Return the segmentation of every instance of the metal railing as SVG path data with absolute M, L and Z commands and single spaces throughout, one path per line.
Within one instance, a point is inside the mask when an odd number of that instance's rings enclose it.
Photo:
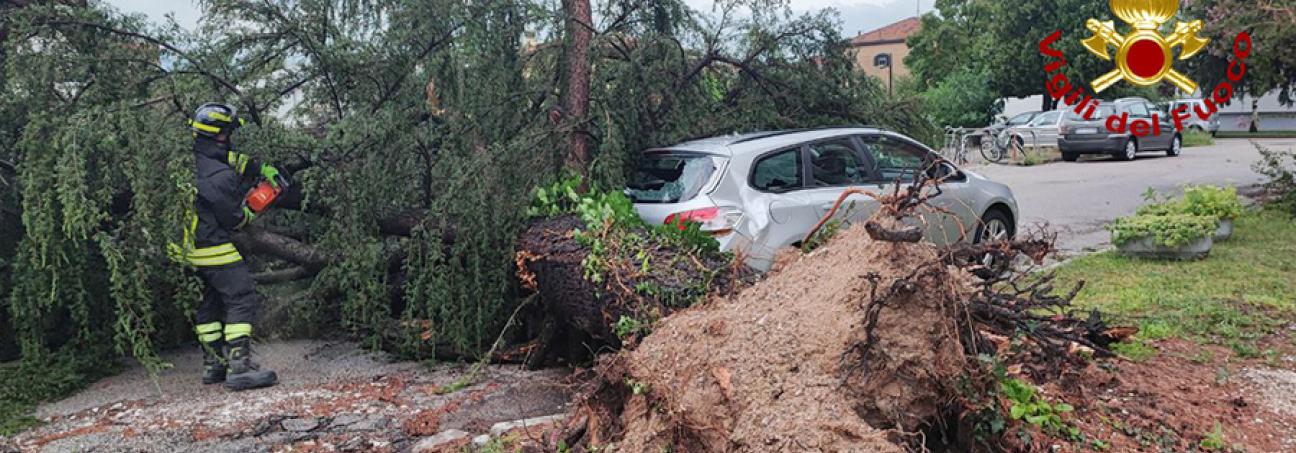
M 968 150 L 975 145 L 980 152 L 981 157 L 985 162 L 998 163 L 1010 155 L 1014 160 L 1023 152 L 1027 142 L 1025 135 L 1029 134 L 1031 147 L 1035 148 L 1039 147 L 1038 135 L 1033 131 L 1026 131 L 1014 130 L 1007 133 L 1002 132 L 996 133 L 988 128 L 977 128 L 945 127 L 945 142 L 940 151 L 941 156 L 957 165 L 965 165 L 973 161 Z

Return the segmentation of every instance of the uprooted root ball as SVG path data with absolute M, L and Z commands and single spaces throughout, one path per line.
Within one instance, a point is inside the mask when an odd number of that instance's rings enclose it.
M 826 247 L 735 296 L 678 313 L 664 320 L 637 348 L 605 362 L 602 368 L 609 386 L 623 386 L 622 402 L 602 392 L 605 401 L 588 400 L 592 418 L 612 414 L 614 419 L 591 422 L 589 436 L 592 445 L 615 440 L 619 452 L 690 451 L 902 451 L 903 433 L 913 432 L 938 419 L 965 364 L 954 315 L 966 289 L 941 262 L 933 245 L 876 242 L 857 226 L 842 233 Z M 621 405 L 609 410 L 604 404 Z

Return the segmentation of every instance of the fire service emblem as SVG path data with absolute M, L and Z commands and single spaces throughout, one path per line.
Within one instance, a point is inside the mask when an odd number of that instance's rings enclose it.
M 1115 15 L 1134 28 L 1128 35 L 1122 35 L 1117 32 L 1113 21 L 1101 22 L 1090 17 L 1085 25 L 1094 35 L 1081 41 L 1085 48 L 1095 55 L 1105 60 L 1112 60 L 1107 47 L 1117 48 L 1115 59 L 1116 69 L 1093 80 L 1090 84 L 1096 92 L 1101 92 L 1122 80 L 1141 86 L 1155 85 L 1165 79 L 1185 93 L 1196 92 L 1197 84 L 1187 76 L 1175 70 L 1172 66 L 1174 47 L 1180 47 L 1178 60 L 1187 60 L 1204 49 L 1209 40 L 1198 35 L 1203 27 L 1203 21 L 1177 22 L 1172 33 L 1164 37 L 1159 30 L 1162 25 L 1175 16 L 1179 8 L 1179 0 L 1110 0 L 1111 9 Z

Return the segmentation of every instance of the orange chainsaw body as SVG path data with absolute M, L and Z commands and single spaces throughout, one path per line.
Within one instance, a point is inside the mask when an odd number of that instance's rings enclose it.
M 260 181 L 248 194 L 245 200 L 248 207 L 255 213 L 259 214 L 265 211 L 272 205 L 283 189 L 283 183 L 278 189 L 268 181 Z

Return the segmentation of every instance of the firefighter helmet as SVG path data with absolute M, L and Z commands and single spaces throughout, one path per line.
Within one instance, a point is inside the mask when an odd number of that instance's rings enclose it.
M 189 123 L 192 130 L 197 134 L 212 137 L 225 133 L 232 132 L 244 124 L 244 120 L 238 116 L 236 109 L 230 105 L 218 103 L 205 103 L 197 109 Z

